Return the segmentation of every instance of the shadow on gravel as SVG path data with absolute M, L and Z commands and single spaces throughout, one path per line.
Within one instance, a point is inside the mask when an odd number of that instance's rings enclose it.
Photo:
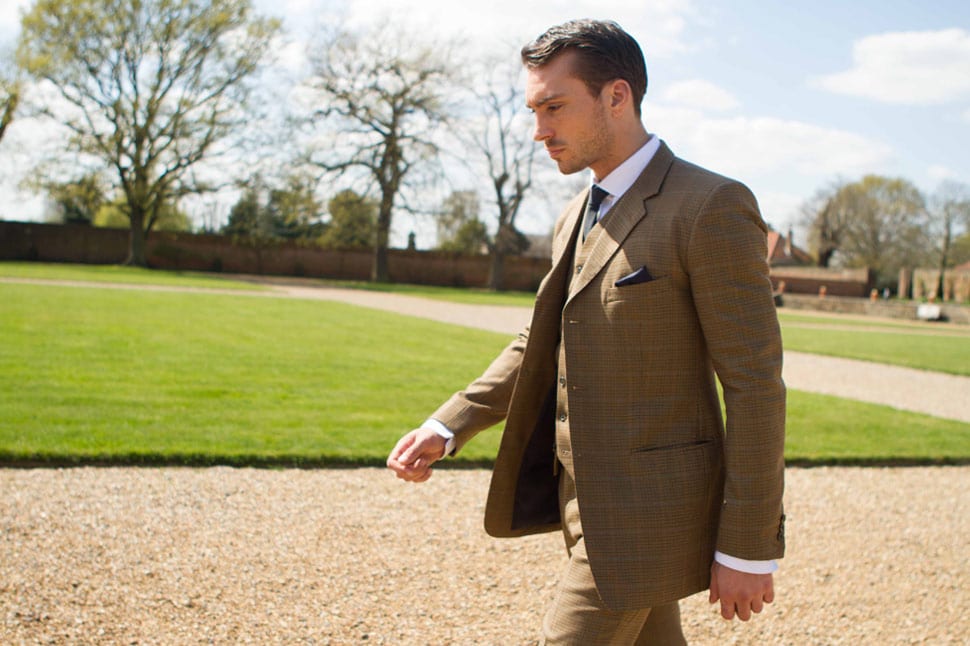
M 41 468 L 116 467 L 182 467 L 195 468 L 225 466 L 238 468 L 287 469 L 340 469 L 385 467 L 385 459 L 367 458 L 357 460 L 329 457 L 309 458 L 298 456 L 262 456 L 244 455 L 224 456 L 202 455 L 183 455 L 165 456 L 140 454 L 101 456 L 56 456 L 48 455 L 16 456 L 0 452 L 0 468 L 26 469 Z M 800 458 L 785 460 L 788 468 L 844 467 L 869 467 L 873 468 L 896 467 L 960 466 L 970 465 L 970 456 L 960 457 L 916 458 L 820 458 L 814 459 Z M 494 460 L 467 460 L 459 458 L 437 462 L 435 469 L 458 470 L 491 469 L 494 465 Z
M 224 466 L 240 468 L 289 469 L 339 469 L 385 467 L 385 459 L 369 458 L 353 459 L 330 457 L 309 458 L 301 456 L 265 456 L 243 455 L 224 456 L 204 455 L 153 455 L 139 454 L 100 456 L 79 456 L 45 455 L 15 456 L 0 452 L 0 468 L 24 468 L 131 467 L 188 467 L 192 468 Z M 494 460 L 467 460 L 457 459 L 437 463 L 434 468 L 463 470 L 476 469 L 492 469 Z

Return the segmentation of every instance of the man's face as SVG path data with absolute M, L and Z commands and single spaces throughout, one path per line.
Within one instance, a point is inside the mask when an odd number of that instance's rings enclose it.
M 563 174 L 571 174 L 590 167 L 599 180 L 612 169 L 610 160 L 613 146 L 613 137 L 609 127 L 605 91 L 598 96 L 592 96 L 584 82 L 572 75 L 572 67 L 575 54 L 567 51 L 555 57 L 543 67 L 528 70 L 526 85 L 526 104 L 535 113 L 534 139 L 542 143 Z

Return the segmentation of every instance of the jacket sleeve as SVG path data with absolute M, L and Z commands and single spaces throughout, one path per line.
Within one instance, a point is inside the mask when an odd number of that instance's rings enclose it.
M 441 423 L 455 434 L 456 453 L 473 437 L 479 432 L 504 420 L 507 414 L 514 386 L 518 376 L 523 352 L 527 342 L 529 330 L 528 325 L 499 355 L 481 375 L 464 389 L 454 394 L 430 416 Z
M 780 558 L 784 552 L 783 518 L 784 440 L 786 392 L 782 377 L 782 342 L 768 274 L 766 229 L 753 195 L 740 183 L 725 181 L 712 189 L 693 222 L 687 254 L 692 294 L 712 363 L 723 388 L 726 414 L 726 435 L 724 443 L 725 483 L 716 550 L 742 559 L 761 560 Z

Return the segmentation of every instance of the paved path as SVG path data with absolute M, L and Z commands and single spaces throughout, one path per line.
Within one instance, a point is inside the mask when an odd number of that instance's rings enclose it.
M 786 351 L 783 378 L 790 389 L 837 396 L 970 423 L 970 377 L 965 377 L 856 360 Z M 149 289 L 164 291 L 194 291 L 268 297 L 287 297 L 336 301 L 500 333 L 516 334 L 530 321 L 530 308 L 510 306 L 492 306 L 461 304 L 393 293 L 311 286 L 301 281 L 276 280 L 263 277 L 240 277 L 271 285 L 272 290 L 261 292 L 243 292 L 236 290 L 203 289 L 63 281 L 0 278 L 0 282 L 15 282 L 140 290 Z

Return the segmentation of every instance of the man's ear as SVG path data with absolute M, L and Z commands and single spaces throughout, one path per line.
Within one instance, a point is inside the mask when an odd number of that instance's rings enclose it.
M 627 81 L 620 79 L 616 79 L 607 84 L 609 92 L 610 105 L 611 109 L 618 113 L 632 100 L 632 91 Z

